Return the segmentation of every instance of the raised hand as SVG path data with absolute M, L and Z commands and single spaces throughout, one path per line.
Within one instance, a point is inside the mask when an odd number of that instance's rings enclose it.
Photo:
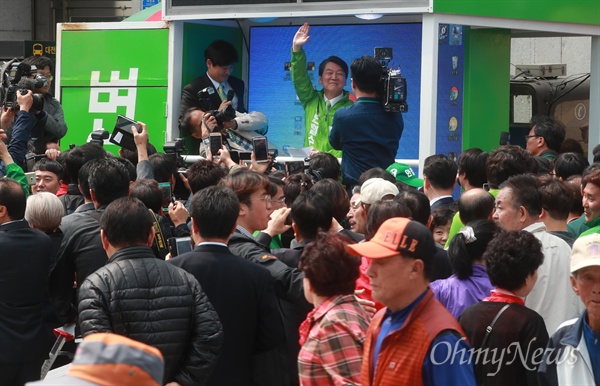
M 299 51 L 302 47 L 309 39 L 310 38 L 309 33 L 310 27 L 308 23 L 304 23 L 299 29 L 296 33 L 293 39 L 293 46 L 292 48 L 294 52 Z

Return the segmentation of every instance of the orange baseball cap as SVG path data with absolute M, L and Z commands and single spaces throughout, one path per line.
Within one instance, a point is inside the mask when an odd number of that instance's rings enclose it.
M 370 241 L 361 243 L 348 245 L 348 251 L 352 254 L 373 259 L 388 258 L 400 254 L 411 256 L 416 258 L 427 259 L 432 258 L 436 251 L 435 245 L 431 231 L 422 224 L 408 218 L 398 218 L 387 219 L 379 228 L 376 234 Z

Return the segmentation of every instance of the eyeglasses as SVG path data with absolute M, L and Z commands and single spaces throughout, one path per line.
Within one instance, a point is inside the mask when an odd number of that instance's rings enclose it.
M 258 201 L 256 200 L 264 201 L 266 203 L 271 203 L 273 201 L 271 197 L 272 196 L 266 195 L 264 196 L 259 198 L 253 199 L 250 200 L 253 201 Z
M 535 135 L 526 135 L 525 138 L 526 143 L 530 138 L 539 137 L 541 136 L 537 135 L 533 134 Z
M 285 197 L 284 197 L 280 199 L 272 199 L 272 197 L 270 201 L 273 203 L 285 203 Z
M 351 208 L 355 210 L 359 208 L 360 207 L 362 203 L 360 199 L 358 200 L 356 200 L 352 202 L 350 202 Z

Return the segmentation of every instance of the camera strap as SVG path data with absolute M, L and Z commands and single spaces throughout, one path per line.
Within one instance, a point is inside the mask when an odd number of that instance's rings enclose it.
M 156 215 L 153 211 L 149 209 L 149 210 L 152 215 L 154 220 L 153 223 L 153 227 L 155 231 L 154 241 L 157 248 L 160 256 L 164 259 L 169 252 L 158 219 Z

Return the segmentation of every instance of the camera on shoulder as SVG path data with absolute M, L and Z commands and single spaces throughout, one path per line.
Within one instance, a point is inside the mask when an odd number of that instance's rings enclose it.
M 37 69 L 35 65 L 30 65 L 26 63 L 20 62 L 18 62 L 16 58 L 4 63 L 0 70 L 1 85 L 0 90 L 0 98 L 2 105 L 8 109 L 18 110 L 17 91 L 23 95 L 27 94 L 28 90 L 34 91 L 34 90 L 42 87 L 46 84 L 47 80 L 43 75 L 37 74 Z M 32 110 L 42 111 L 44 103 L 43 96 L 38 93 L 33 93 L 33 101 Z
M 406 101 L 407 95 L 407 91 L 406 78 L 402 77 L 400 69 L 387 68 L 389 63 L 393 58 L 392 49 L 391 47 L 374 47 L 374 58 L 380 62 L 382 66 L 382 74 L 380 80 L 380 93 L 385 112 L 399 112 L 404 113 L 408 112 L 408 105 Z

